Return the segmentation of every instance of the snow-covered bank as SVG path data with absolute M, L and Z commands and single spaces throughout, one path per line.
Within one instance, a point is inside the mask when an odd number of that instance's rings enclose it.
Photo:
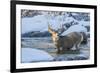
M 66 50 L 66 53 L 58 54 L 56 52 L 54 53 L 55 55 L 52 54 L 52 57 L 51 55 L 48 51 L 48 53 L 44 51 L 38 50 L 40 49 L 28 48 L 22 48 L 22 58 L 21 62 L 24 63 L 28 63 L 41 62 L 47 62 L 60 61 L 66 61 L 79 60 L 85 60 L 89 59 L 89 51 L 88 50 L 84 51 L 86 50 L 81 51 L 83 50 L 79 51 L 75 51 L 71 52 L 72 51 L 67 52 Z
M 87 29 L 84 27 L 80 25 L 74 25 L 72 26 L 67 30 L 60 35 L 64 35 L 62 36 L 69 34 L 67 33 L 76 32 L 87 32 Z
M 36 49 L 32 48 L 22 48 L 22 63 L 27 63 L 34 62 L 38 61 L 36 62 L 41 61 L 49 61 L 53 60 L 53 57 L 47 53 L 41 50 Z

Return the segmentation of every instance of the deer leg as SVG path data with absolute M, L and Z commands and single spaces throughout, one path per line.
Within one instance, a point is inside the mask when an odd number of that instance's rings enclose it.
M 81 42 L 80 42 L 77 44 L 76 45 L 77 50 L 80 50 L 80 46 Z
M 79 51 L 80 49 L 80 45 L 83 40 L 83 35 L 81 33 L 81 39 L 77 42 L 76 47 Z
M 77 50 L 79 50 L 79 44 L 77 44 L 76 47 Z
M 60 53 L 60 48 L 58 48 L 57 53 Z
M 76 45 L 74 45 L 71 50 L 76 50 Z
M 57 46 L 57 53 L 60 53 L 60 48 L 61 47 Z
M 72 50 L 76 50 L 76 45 L 75 43 L 71 49 Z

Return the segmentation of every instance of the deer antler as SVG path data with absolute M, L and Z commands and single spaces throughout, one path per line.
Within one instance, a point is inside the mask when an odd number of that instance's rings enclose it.
M 66 32 L 66 28 L 64 28 L 64 24 L 63 26 L 61 23 L 60 28 L 56 29 L 58 30 L 52 29 L 52 28 L 50 24 L 48 22 L 48 31 L 51 33 L 54 31 L 58 33 L 60 36 L 65 30 Z
M 52 30 L 50 24 L 48 24 L 48 30 L 51 34 L 52 32 Z
M 48 30 L 51 34 L 52 33 L 57 30 L 52 29 L 51 25 L 48 23 Z
M 59 29 L 57 31 L 60 36 L 66 29 L 65 30 L 64 25 L 61 25 Z

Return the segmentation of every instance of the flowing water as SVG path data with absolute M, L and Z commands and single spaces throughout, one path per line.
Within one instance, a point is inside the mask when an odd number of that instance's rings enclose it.
M 42 50 L 48 53 L 53 57 L 54 57 L 54 60 L 52 61 L 62 61 L 77 60 L 84 60 L 89 59 L 90 51 L 90 44 L 88 40 L 88 43 L 85 45 L 80 45 L 81 50 L 75 50 L 65 51 L 59 54 L 58 55 L 57 50 L 50 37 L 41 37 L 37 38 L 38 37 L 34 38 L 22 38 L 22 43 L 21 41 L 22 48 L 31 48 L 35 49 L 33 48 L 37 49 Z

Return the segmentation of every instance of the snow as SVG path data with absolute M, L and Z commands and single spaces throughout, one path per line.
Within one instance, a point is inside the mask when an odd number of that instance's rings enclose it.
M 74 28 L 73 30 L 76 30 L 74 31 L 78 30 L 78 32 L 81 28 L 82 30 L 85 29 L 81 26 L 79 25 L 84 25 L 85 26 L 90 25 L 89 21 L 80 21 L 76 20 L 72 17 L 69 17 L 65 15 L 66 16 L 62 15 L 55 16 L 51 16 L 44 14 L 40 15 L 39 15 L 32 17 L 30 17 L 22 18 L 22 33 L 24 33 L 32 31 L 40 31 L 41 32 L 48 31 L 48 25 L 49 23 L 52 27 L 52 28 L 56 30 L 57 29 L 61 26 L 61 24 L 69 23 L 73 21 L 78 23 L 79 24 L 78 27 L 74 26 L 75 27 L 71 27 L 71 29 Z
M 44 51 L 33 48 L 22 48 L 22 63 L 28 63 L 36 61 L 48 61 L 53 60 L 53 57 Z
M 44 15 L 39 15 L 32 17 L 22 18 L 22 33 L 28 32 L 31 31 L 41 31 L 41 32 L 49 30 L 48 29 L 48 24 L 52 25 L 53 29 L 58 29 L 59 28 L 61 24 L 67 23 L 72 21 L 74 21 L 72 20 L 77 21 L 71 17 L 67 18 L 64 19 L 66 20 L 62 20 L 63 16 L 57 16 L 53 18 L 52 17 L 48 17 Z
M 28 32 L 31 31 L 40 31 L 42 29 L 40 28 L 45 28 L 47 25 L 46 20 L 43 15 L 39 15 L 34 17 L 28 18 L 23 18 L 22 21 L 22 33 Z M 45 20 L 45 21 L 44 22 L 44 20 Z
M 69 34 L 67 33 L 76 32 L 87 32 L 87 29 L 85 27 L 78 24 L 79 25 L 74 25 L 72 26 L 67 30 L 61 34 L 63 36 Z
M 88 21 L 79 21 L 78 23 L 81 25 L 86 26 L 90 26 L 90 22 Z

